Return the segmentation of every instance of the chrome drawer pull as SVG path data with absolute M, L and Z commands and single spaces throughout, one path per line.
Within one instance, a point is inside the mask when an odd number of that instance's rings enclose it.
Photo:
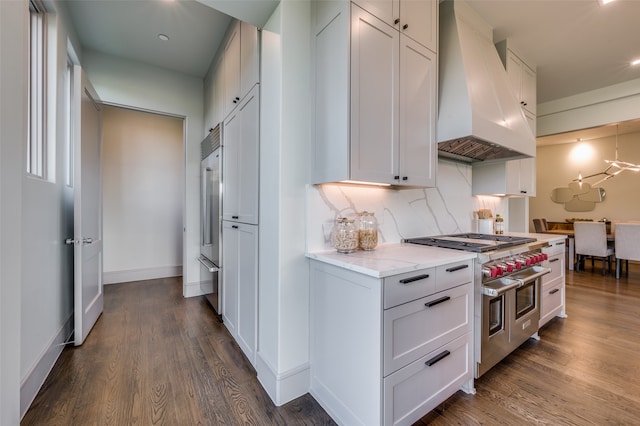
M 460 265 L 446 269 L 446 272 L 453 272 L 464 269 L 469 267 L 468 263 L 463 265 Z
M 430 308 L 434 306 L 447 301 L 450 300 L 450 296 L 445 296 L 443 297 L 430 302 L 425 303 L 425 306 Z
M 425 365 L 430 366 L 428 367 L 432 366 L 443 359 L 450 355 L 450 351 L 446 350 L 431 359 L 425 362 Z
M 413 282 L 429 278 L 429 275 L 427 274 L 422 274 L 424 275 L 419 275 L 417 276 L 399 280 L 399 283 L 403 284 L 407 284 Z

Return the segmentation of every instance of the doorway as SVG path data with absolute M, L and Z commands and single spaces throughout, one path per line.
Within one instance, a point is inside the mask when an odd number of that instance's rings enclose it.
M 114 106 L 105 106 L 103 113 L 103 153 L 102 157 L 103 185 L 104 284 L 109 284 L 182 275 L 183 239 L 184 161 L 184 119 L 170 116 Z

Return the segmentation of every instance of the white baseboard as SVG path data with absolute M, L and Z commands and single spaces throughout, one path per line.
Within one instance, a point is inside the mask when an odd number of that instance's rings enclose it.
M 161 278 L 181 276 L 182 274 L 182 265 L 177 265 L 175 266 L 169 266 L 149 268 L 145 268 L 105 272 L 103 274 L 103 282 L 105 285 L 119 283 L 145 280 Z
M 257 378 L 275 405 L 280 406 L 288 402 L 309 392 L 310 370 L 309 362 L 279 374 L 269 364 L 258 351 L 256 359 Z
M 58 331 L 52 338 L 35 363 L 21 380 L 20 399 L 20 416 L 23 417 L 32 403 L 47 377 L 51 371 L 55 363 L 65 347 L 65 342 L 68 342 L 72 335 L 73 331 L 73 314 L 70 314 L 64 323 L 59 327 Z

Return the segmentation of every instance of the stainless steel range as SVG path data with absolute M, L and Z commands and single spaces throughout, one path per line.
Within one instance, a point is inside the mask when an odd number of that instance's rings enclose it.
M 540 312 L 541 277 L 551 270 L 541 266 L 547 255 L 542 252 L 542 248 L 549 245 L 545 242 L 539 242 L 534 238 L 500 235 L 468 233 L 406 239 L 405 242 L 474 252 L 478 253 L 475 264 L 474 297 L 475 318 L 474 325 L 474 342 L 475 378 L 479 377 L 531 337 L 538 339 Z

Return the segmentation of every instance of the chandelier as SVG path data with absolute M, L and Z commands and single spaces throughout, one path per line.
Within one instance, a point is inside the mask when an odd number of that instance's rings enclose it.
M 615 154 L 615 160 L 604 160 L 608 166 L 604 171 L 586 176 L 583 177 L 579 172 L 578 178 L 573 180 L 569 185 L 570 189 L 572 186 L 579 191 L 588 188 L 583 188 L 583 186 L 593 187 L 607 180 L 616 176 L 624 171 L 632 171 L 636 172 L 640 171 L 640 165 L 620 160 L 618 156 L 618 125 L 616 125 Z M 598 176 L 602 176 L 600 179 L 593 183 L 589 184 L 583 180 Z M 575 188 L 576 185 L 579 188 Z

